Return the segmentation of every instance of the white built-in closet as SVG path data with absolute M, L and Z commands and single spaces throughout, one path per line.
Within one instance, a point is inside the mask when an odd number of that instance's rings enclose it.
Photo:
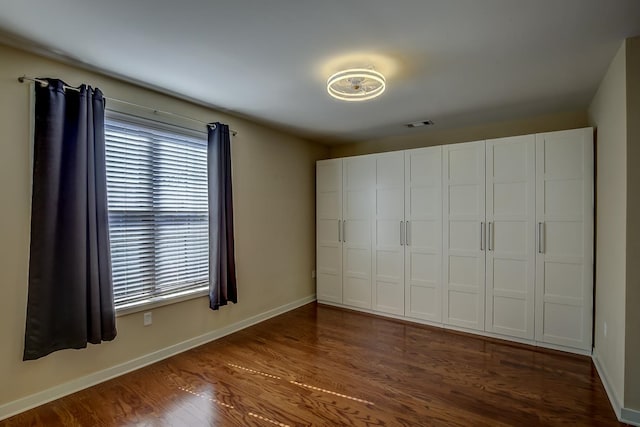
M 317 297 L 319 302 L 352 308 L 399 318 L 576 352 L 591 352 L 593 264 L 593 165 L 592 128 L 579 129 L 327 160 L 317 161 Z

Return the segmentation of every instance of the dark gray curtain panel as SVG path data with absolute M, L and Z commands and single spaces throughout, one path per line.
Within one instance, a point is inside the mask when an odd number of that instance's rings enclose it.
M 210 308 L 215 310 L 229 302 L 237 303 L 237 290 L 234 249 L 233 203 L 232 192 L 230 135 L 228 126 L 220 123 L 215 123 L 208 126 L 208 197 L 209 219 L 209 290 Z
M 108 222 L 104 122 L 104 99 L 100 90 L 83 85 L 77 90 L 65 89 L 62 80 L 48 79 L 48 86 L 36 85 L 35 128 L 29 278 L 24 360 L 33 360 L 62 349 L 86 347 L 88 342 L 94 344 L 114 339 L 116 335 L 111 269 Z

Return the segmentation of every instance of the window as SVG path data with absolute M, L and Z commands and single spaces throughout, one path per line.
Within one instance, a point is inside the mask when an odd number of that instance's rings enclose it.
M 105 125 L 106 139 L 106 164 L 112 264 L 115 304 L 117 309 L 123 309 L 180 296 L 198 293 L 208 288 L 208 217 L 207 194 L 207 146 L 206 135 L 135 119 L 117 117 L 108 117 Z

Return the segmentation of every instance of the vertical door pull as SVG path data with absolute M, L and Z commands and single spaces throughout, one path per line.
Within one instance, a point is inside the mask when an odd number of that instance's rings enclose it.
M 541 250 L 541 244 L 540 240 L 541 232 L 541 223 L 540 221 L 537 225 L 537 241 L 538 253 L 542 253 Z
M 480 250 L 483 251 L 484 251 L 484 222 L 480 222 Z
M 411 243 L 410 234 L 411 234 L 410 223 L 411 222 L 407 221 L 405 223 L 405 243 L 408 247 Z
M 494 245 L 493 228 L 493 224 L 492 222 L 488 222 L 488 250 L 490 251 L 494 250 Z
M 342 242 L 346 242 L 346 220 L 343 220 L 342 223 Z
M 341 242 L 341 220 L 338 219 L 337 221 L 338 227 L 338 241 Z

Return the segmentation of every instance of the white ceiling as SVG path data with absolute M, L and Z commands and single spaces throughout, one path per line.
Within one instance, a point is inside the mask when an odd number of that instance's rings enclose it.
M 623 38 L 640 34 L 640 1 L 636 0 L 290 0 L 0 0 L 0 29 L 64 56 L 112 73 L 222 109 L 285 128 L 302 136 L 328 142 L 354 141 L 419 131 L 402 128 L 404 123 L 431 118 L 439 129 L 586 108 Z M 377 99 L 361 103 L 343 103 L 326 94 L 326 77 L 342 68 L 355 66 L 373 67 L 387 76 L 387 91 Z

